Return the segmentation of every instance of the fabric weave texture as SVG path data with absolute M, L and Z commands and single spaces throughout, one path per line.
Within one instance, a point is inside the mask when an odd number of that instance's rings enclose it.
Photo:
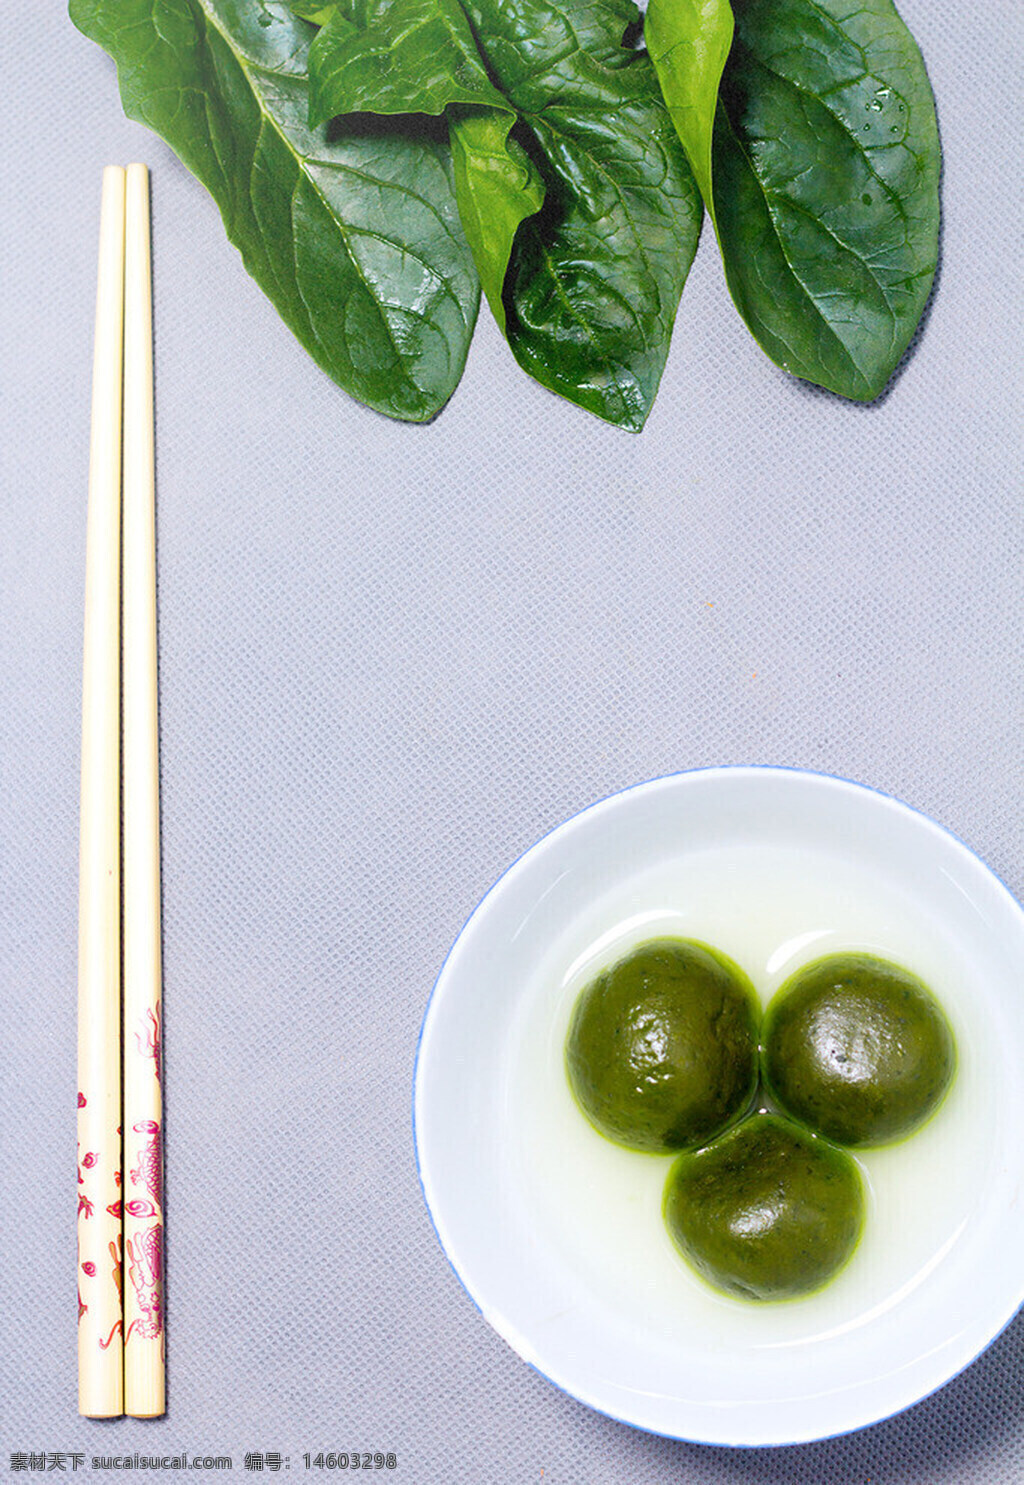
M 245 273 L 207 196 L 156 137 L 122 119 L 111 64 L 52 6 L 6 34 L 4 108 L 0 636 L 0 1475 L 15 1451 L 217 1454 L 280 1451 L 296 1476 L 317 1450 L 394 1450 L 406 1485 L 1009 1485 L 1024 1480 L 1024 1318 L 952 1384 L 900 1417 L 847 1437 L 796 1448 L 732 1451 L 655 1438 L 595 1414 L 525 1367 L 485 1324 L 448 1268 L 421 1201 L 411 1140 L 411 1078 L 419 1025 L 443 956 L 487 887 L 537 837 L 597 798 L 667 771 L 732 762 L 798 765 L 853 778 L 905 799 L 963 837 L 1019 896 L 1024 892 L 1024 629 L 1019 251 L 1019 8 L 1005 0 L 952 8 L 904 0 L 934 83 L 944 147 L 942 265 L 926 321 L 889 392 L 873 406 L 846 404 L 770 366 L 732 310 L 708 229 L 685 292 L 658 404 L 639 437 L 602 425 L 526 380 L 484 310 L 461 388 L 429 427 L 395 425 L 355 405 L 310 362 Z M 75 1414 L 74 1141 L 78 755 L 89 389 L 100 169 L 137 158 L 152 165 L 157 376 L 159 609 L 165 956 L 168 1416 L 153 1422 L 85 1422 Z

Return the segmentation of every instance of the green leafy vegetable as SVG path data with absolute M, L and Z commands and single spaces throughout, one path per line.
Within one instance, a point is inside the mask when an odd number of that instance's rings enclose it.
M 663 370 L 680 294 L 696 249 L 702 214 L 698 191 L 662 126 L 668 122 L 639 89 L 633 97 L 625 87 L 611 127 L 605 114 L 582 105 L 552 106 L 528 119 L 533 134 L 543 147 L 540 165 L 548 193 L 541 213 L 523 223 L 514 246 L 506 290 L 509 342 L 518 362 L 538 381 L 612 422 L 639 431 L 651 409 Z
M 488 77 L 459 0 L 369 0 L 362 8 L 358 24 L 336 8 L 312 44 L 310 55 L 310 123 L 317 126 L 334 116 L 363 111 L 385 114 L 421 113 L 438 115 L 451 103 L 506 106 L 504 100 Z
M 510 135 L 515 116 L 497 109 L 452 109 L 448 118 L 455 173 L 456 193 L 462 220 L 488 302 L 502 333 L 507 333 L 503 291 L 516 232 L 524 219 L 539 211 L 544 199 L 544 185 L 538 170 L 522 145 Z
M 932 96 L 919 50 L 889 0 L 860 0 L 855 9 L 838 0 L 736 0 L 736 35 L 721 79 L 709 175 L 706 142 L 714 108 L 717 65 L 725 24 L 719 0 L 711 26 L 719 45 L 708 47 L 705 6 L 685 0 L 651 0 L 646 27 L 659 77 L 715 224 L 731 295 L 753 334 L 774 361 L 796 374 L 850 398 L 869 401 L 881 392 L 910 342 L 928 297 L 937 261 L 939 146 Z
M 735 26 L 730 0 L 651 0 L 645 16 L 644 37 L 673 122 L 684 146 L 706 205 L 713 216 L 712 167 L 713 128 L 720 82 L 732 43 Z
M 521 222 L 541 208 L 544 184 L 523 146 L 509 136 L 517 115 L 491 82 L 459 0 L 363 0 L 344 14 L 340 5 L 333 6 L 310 49 L 310 123 L 316 125 L 353 112 L 447 114 L 457 200 L 463 224 L 490 307 L 504 334 L 506 323 L 502 294 L 514 237 Z
M 848 397 L 868 401 L 882 390 L 909 344 L 929 294 L 937 259 L 939 147 L 932 97 L 919 51 L 888 0 L 701 0 L 650 0 L 643 30 L 651 55 L 635 48 L 641 18 L 631 0 L 111 0 L 69 0 L 73 21 L 116 59 L 125 112 L 158 131 L 211 191 L 246 265 L 313 356 L 352 395 L 394 417 L 424 421 L 444 404 L 462 375 L 481 287 L 518 363 L 542 384 L 615 424 L 638 431 L 650 411 L 665 363 L 675 314 L 699 235 L 703 198 L 713 219 L 732 299 L 762 348 L 785 369 Z
M 459 0 L 363 0 L 346 14 L 336 3 L 311 47 L 310 123 L 315 124 L 352 112 L 448 114 L 457 199 L 464 229 L 490 306 L 504 334 L 506 323 L 502 294 L 514 237 L 521 222 L 541 208 L 544 184 L 523 146 L 509 136 L 517 115 L 491 82 Z
M 336 10 L 336 0 L 286 0 L 289 9 L 297 16 L 319 26 L 326 24 Z
M 518 362 L 542 384 L 616 424 L 639 430 L 650 410 L 665 362 L 675 313 L 700 232 L 701 202 L 646 56 L 622 44 L 639 19 L 631 0 L 517 0 L 368 0 L 359 16 L 330 21 L 313 45 L 311 64 L 317 118 L 360 108 L 389 110 L 398 103 L 425 113 L 448 107 L 460 212 L 489 302 Z M 418 34 L 431 39 L 420 51 L 410 41 Z M 474 118 L 473 103 L 490 105 Z M 466 34 L 476 43 L 469 55 Z
M 654 400 L 666 358 L 678 301 L 696 249 L 702 214 L 699 195 L 661 98 L 649 58 L 621 44 L 639 16 L 630 0 L 587 0 L 554 8 L 545 0 L 521 0 L 513 7 L 496 0 L 468 0 L 467 9 L 477 37 L 485 36 L 491 74 L 518 111 L 547 192 L 541 212 L 525 220 L 515 240 L 505 293 L 509 341 L 516 359 L 536 380 L 616 424 L 640 430 Z
M 457 214 L 449 150 L 442 134 L 407 122 L 357 117 L 317 130 L 310 129 L 307 60 L 312 27 L 273 0 L 70 0 L 74 23 L 116 59 L 125 113 L 159 132 L 211 192 L 248 269 L 310 353 L 342 386 L 368 405 L 399 419 L 424 420 L 436 413 L 454 390 L 464 365 L 479 302 L 479 284 Z

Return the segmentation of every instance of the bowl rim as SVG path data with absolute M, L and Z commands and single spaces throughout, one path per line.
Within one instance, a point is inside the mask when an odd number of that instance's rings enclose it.
M 523 1355 L 489 1315 L 449 1252 L 428 1195 L 420 1123 L 420 1069 L 424 1044 L 438 992 L 451 961 L 472 923 L 508 879 L 519 874 L 528 858 L 555 835 L 568 834 L 584 820 L 602 813 L 625 797 L 643 791 L 654 791 L 686 778 L 723 776 L 794 776 L 803 780 L 838 787 L 841 791 L 871 796 L 900 815 L 905 815 L 958 848 L 993 885 L 1024 924 L 1024 907 L 1000 876 L 963 838 L 928 814 L 885 790 L 836 774 L 795 765 L 734 763 L 700 766 L 645 778 L 591 802 L 542 833 L 505 867 L 469 913 L 449 947 L 432 986 L 419 1029 L 415 1051 L 411 1092 L 414 1157 L 421 1196 L 433 1231 L 448 1266 L 478 1313 L 521 1362 L 563 1393 L 613 1421 L 657 1437 L 711 1447 L 736 1449 L 792 1447 L 850 1435 L 890 1420 L 934 1396 L 972 1366 L 1007 1330 L 1024 1308 L 1024 1264 L 1019 1277 L 1016 1300 L 998 1328 L 972 1353 L 945 1377 L 890 1410 L 844 1428 L 822 1432 L 809 1431 L 789 1439 L 773 1439 L 762 1443 L 714 1438 L 708 1439 L 652 1427 L 616 1412 L 548 1372 L 536 1361 Z

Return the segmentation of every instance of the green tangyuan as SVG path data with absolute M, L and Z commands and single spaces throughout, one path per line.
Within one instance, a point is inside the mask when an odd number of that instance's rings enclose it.
M 764 1079 L 772 1095 L 787 1112 L 833 1140 L 852 1146 L 878 1146 L 910 1134 L 936 1109 L 953 1079 L 956 1061 L 954 1038 L 943 1012 L 929 989 L 914 975 L 895 964 L 864 954 L 839 954 L 820 959 L 796 972 L 778 991 L 766 1012 L 762 1033 Z
M 864 1189 L 855 1162 L 845 1153 L 777 1114 L 757 1113 L 696 1153 L 681 1155 L 672 1168 L 665 1188 L 663 1211 L 670 1235 L 685 1258 L 710 1285 L 737 1298 L 761 1301 L 793 1299 L 815 1291 L 831 1280 L 854 1252 L 864 1221 Z
M 702 944 L 688 940 L 661 939 L 645 943 L 596 978 L 581 992 L 574 1009 L 566 1043 L 566 1066 L 571 1088 L 582 1110 L 603 1135 L 629 1148 L 660 1153 L 693 1147 L 716 1135 L 750 1106 L 757 1085 L 757 1000 L 747 979 L 731 961 Z

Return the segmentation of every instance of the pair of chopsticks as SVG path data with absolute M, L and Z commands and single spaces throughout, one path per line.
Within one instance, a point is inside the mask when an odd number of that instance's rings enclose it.
M 148 173 L 145 166 L 107 167 L 103 176 L 92 402 L 86 563 L 80 837 L 78 1028 L 78 1181 L 79 1411 L 86 1416 L 154 1416 L 164 1412 L 163 1235 L 160 1057 L 161 960 L 156 638 L 152 320 Z

